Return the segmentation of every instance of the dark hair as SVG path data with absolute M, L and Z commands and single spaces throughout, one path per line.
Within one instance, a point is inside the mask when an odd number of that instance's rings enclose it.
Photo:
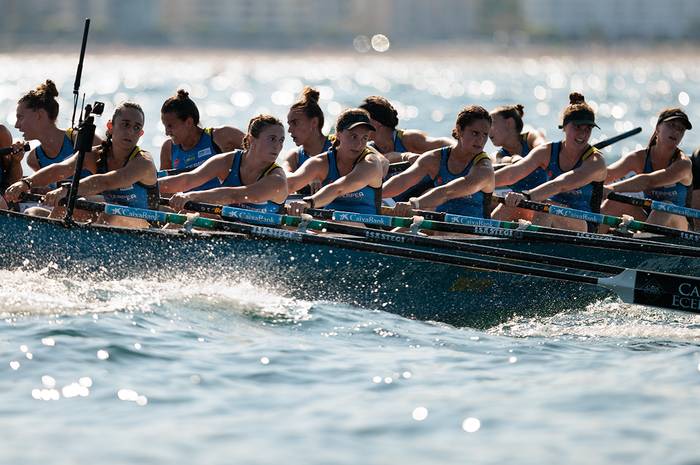
M 318 118 L 319 122 L 319 131 L 321 130 L 324 124 L 324 114 L 318 103 L 320 95 L 319 91 L 308 86 L 305 86 L 300 97 L 290 108 L 290 110 L 303 110 L 305 116 L 310 119 L 313 118 Z
M 169 98 L 164 102 L 161 108 L 161 113 L 175 113 L 178 119 L 185 121 L 188 117 L 192 118 L 194 124 L 198 126 L 200 119 L 200 115 L 197 106 L 189 97 L 189 93 L 183 89 L 178 89 L 176 95 Z
M 366 125 L 374 130 L 370 123 L 370 115 L 368 111 L 360 108 L 351 108 L 345 110 L 337 117 L 335 125 L 336 130 L 336 134 L 341 131 L 353 127 L 358 123 Z M 338 137 L 335 137 L 332 143 L 332 147 L 337 148 L 340 143 Z
M 692 124 L 691 124 L 687 115 L 681 108 L 676 107 L 672 108 L 667 108 L 661 111 L 658 117 L 656 126 L 652 135 L 649 141 L 648 146 L 650 147 L 656 144 L 657 140 L 657 128 L 661 123 L 677 119 L 681 120 L 686 128 L 687 129 L 692 129 Z
M 283 123 L 277 118 L 271 115 L 265 114 L 260 114 L 251 119 L 248 126 L 247 134 L 255 138 L 259 137 L 262 131 L 268 127 L 277 125 L 283 128 Z M 244 150 L 248 150 L 250 146 L 248 139 L 244 137 L 243 144 Z
M 380 96 L 370 96 L 365 98 L 359 107 L 367 111 L 372 119 L 392 129 L 397 127 L 399 122 L 398 117 L 398 113 L 388 100 Z
M 585 97 L 581 94 L 577 92 L 573 92 L 569 94 L 569 105 L 564 110 L 562 116 L 562 123 L 559 128 L 562 128 L 570 122 L 583 120 L 595 125 L 595 114 L 592 108 L 585 101 Z
M 500 106 L 495 109 L 491 112 L 491 116 L 499 116 L 505 119 L 513 119 L 515 122 L 516 129 L 519 134 L 522 130 L 524 125 L 522 118 L 524 114 L 524 106 L 521 104 L 514 105 L 508 105 Z
M 463 108 L 458 115 L 456 121 L 455 126 L 462 130 L 468 125 L 478 120 L 486 120 L 490 125 L 492 122 L 492 118 L 488 111 L 483 107 L 476 105 L 471 105 Z M 453 129 L 452 136 L 457 140 L 457 134 L 456 129 Z
M 114 111 L 111 119 L 113 123 L 121 114 L 125 109 L 129 108 L 137 110 L 142 116 L 145 123 L 145 115 L 143 110 L 141 106 L 137 103 L 129 101 L 126 101 L 121 103 L 116 107 Z M 112 146 L 112 135 L 111 131 L 107 131 L 106 135 L 106 139 L 102 142 L 100 146 L 101 150 L 100 153 L 105 154 Z
M 18 104 L 23 104 L 28 108 L 35 111 L 43 108 L 47 113 L 51 121 L 55 121 L 58 115 L 59 109 L 59 105 L 55 98 L 59 95 L 55 83 L 51 80 L 47 79 L 45 83 L 41 84 L 35 89 L 30 91 L 19 99 Z

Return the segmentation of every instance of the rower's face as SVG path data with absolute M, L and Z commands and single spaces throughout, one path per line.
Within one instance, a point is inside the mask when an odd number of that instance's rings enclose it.
M 25 140 L 37 139 L 39 135 L 39 122 L 42 115 L 39 113 L 44 110 L 34 110 L 30 109 L 23 103 L 17 105 L 15 128 L 21 132 Z
M 180 144 L 183 139 L 185 139 L 195 126 L 191 117 L 186 118 L 184 121 L 178 118 L 175 112 L 168 112 L 164 113 L 161 113 L 161 121 L 164 127 L 166 136 L 170 137 L 174 144 Z
M 457 137 L 458 141 L 469 151 L 473 153 L 482 153 L 489 136 L 491 125 L 486 119 L 479 119 L 467 125 L 462 128 L 456 127 Z
M 507 137 L 508 133 L 512 131 L 513 129 L 509 123 L 513 121 L 512 119 L 506 119 L 499 115 L 492 115 L 492 123 L 490 131 L 489 136 L 493 144 L 498 147 L 502 147 Z
M 671 147 L 675 147 L 679 145 L 686 131 L 686 127 L 678 120 L 670 120 L 657 125 L 656 129 L 657 135 L 657 144 Z
M 343 151 L 347 151 L 358 155 L 366 146 L 370 139 L 370 133 L 372 132 L 368 126 L 362 125 L 351 129 L 340 131 L 336 136 Z
M 140 138 L 144 133 L 143 129 L 144 119 L 142 113 L 135 109 L 126 107 L 122 109 L 116 117 L 108 123 L 108 128 L 112 135 L 112 141 L 114 145 L 120 145 L 125 148 L 133 148 L 138 142 Z
M 576 146 L 583 146 L 587 145 L 591 135 L 593 127 L 593 125 L 569 123 L 563 128 L 565 135 L 565 139 L 568 144 Z
M 318 118 L 308 118 L 301 109 L 296 109 L 291 111 L 290 111 L 287 117 L 288 127 L 288 131 L 296 145 L 301 146 L 311 138 L 318 128 Z
M 248 135 L 250 142 L 250 151 L 257 153 L 268 158 L 273 161 L 277 158 L 282 149 L 285 136 L 284 128 L 280 125 L 269 125 L 261 131 L 257 138 L 256 138 L 249 134 Z

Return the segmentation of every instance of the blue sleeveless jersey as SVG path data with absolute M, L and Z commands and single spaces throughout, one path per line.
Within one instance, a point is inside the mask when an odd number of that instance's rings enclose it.
M 669 186 L 657 187 L 645 191 L 646 197 L 656 201 L 667 202 L 679 206 L 685 207 L 690 206 L 691 195 L 689 195 L 691 191 L 691 187 L 678 182 Z M 650 148 L 647 148 L 644 169 L 644 173 L 652 173 L 653 171 Z M 669 165 L 677 160 L 680 156 L 680 152 L 678 149 L 671 159 Z
M 297 152 L 297 169 L 312 156 L 307 154 L 302 145 Z M 326 137 L 322 148 L 321 153 L 328 151 L 332 146 L 332 142 L 330 138 Z
M 366 186 L 360 190 L 340 196 L 323 208 L 341 211 L 370 214 L 379 214 L 381 206 L 381 187 L 375 188 L 370 186 Z M 328 173 L 322 184 L 325 186 L 335 181 L 341 177 L 337 165 L 337 154 L 335 149 L 331 148 L 326 154 L 328 165 Z M 355 165 L 365 157 L 371 150 L 366 148 L 355 162 Z
M 574 190 L 557 194 L 550 199 L 570 208 L 591 212 L 599 213 L 602 200 L 603 186 L 603 182 L 592 182 Z M 555 178 L 564 173 L 559 164 L 559 156 L 561 148 L 561 142 L 551 143 L 551 148 L 550 159 L 547 170 L 547 175 L 550 180 Z M 584 161 L 598 150 L 590 147 L 579 159 L 572 169 L 579 168 Z
M 492 194 L 486 193 L 480 191 L 468 196 L 449 200 L 436 208 L 436 211 L 460 215 L 483 218 L 488 218 Z M 471 160 L 463 170 L 456 174 L 449 171 L 448 166 L 448 162 L 452 147 L 445 147 L 441 149 L 440 167 L 437 175 L 433 181 L 433 186 L 438 187 L 448 183 L 456 179 L 467 176 L 471 170 L 474 164 L 484 159 L 489 159 L 488 155 L 484 152 L 477 155 Z
M 157 210 L 159 206 L 159 190 L 157 181 L 154 185 L 147 185 L 140 182 L 135 182 L 132 186 L 103 192 L 102 194 L 108 204 L 109 203 L 138 208 Z M 98 160 L 98 174 L 105 174 L 109 171 L 107 167 L 107 161 L 105 157 Z M 137 145 L 125 162 L 124 166 L 142 151 Z
M 216 154 L 221 153 L 221 149 L 217 146 L 213 140 L 213 128 L 204 128 L 199 140 L 195 146 L 188 150 L 184 150 L 180 144 L 172 144 L 171 149 L 171 164 L 173 169 L 192 169 L 199 166 Z M 216 178 L 214 178 L 197 187 L 189 191 L 200 191 L 220 187 L 220 181 Z
M 220 187 L 243 187 L 244 185 L 241 180 L 240 173 L 240 167 L 244 151 L 239 149 L 234 152 L 232 164 L 227 178 L 221 183 Z M 269 201 L 262 203 L 246 203 L 237 205 L 247 209 L 271 213 L 281 213 L 284 205 Z M 280 166 L 274 163 L 262 173 L 258 179 L 259 180 L 266 176 L 274 169 Z
M 539 167 L 522 179 L 518 181 L 509 187 L 515 192 L 521 192 L 524 190 L 530 190 L 548 181 L 547 172 Z M 530 153 L 531 148 L 527 142 L 528 133 L 524 133 L 520 135 L 521 141 L 521 150 L 520 155 L 524 158 Z M 498 151 L 500 157 L 505 157 L 513 155 L 501 146 Z
M 62 145 L 60 150 L 56 157 L 49 157 L 40 144 L 35 150 L 36 157 L 40 168 L 43 168 L 50 165 L 62 162 L 73 155 L 76 150 L 71 138 L 73 131 L 72 129 L 67 129 L 64 134 Z M 81 172 L 81 179 L 94 173 L 84 168 Z M 56 187 L 55 182 L 48 185 L 51 189 Z M 72 176 L 66 179 L 68 180 L 72 180 Z

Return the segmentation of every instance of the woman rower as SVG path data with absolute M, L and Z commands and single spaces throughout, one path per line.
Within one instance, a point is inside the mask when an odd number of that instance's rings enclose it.
M 15 128 L 21 132 L 25 140 L 39 140 L 39 146 L 31 150 L 27 158 L 27 164 L 35 171 L 57 163 L 63 162 L 75 153 L 75 141 L 78 133 L 71 128 L 63 130 L 57 127 L 56 122 L 59 111 L 59 105 L 56 99 L 58 92 L 54 82 L 47 79 L 45 82 L 19 99 L 17 106 Z M 95 135 L 92 146 L 96 146 L 101 143 L 101 139 Z M 18 142 L 14 144 L 19 148 L 23 147 L 24 142 Z M 84 170 L 81 176 L 87 176 L 93 173 Z M 55 184 L 48 186 L 54 188 Z M 69 177 L 74 174 L 70 173 Z
M 7 187 L 17 181 L 22 177 L 22 170 L 21 161 L 23 157 L 23 149 L 12 145 L 12 136 L 8 128 L 0 123 L 0 148 L 11 148 L 15 149 L 10 153 L 0 157 L 0 193 L 4 193 Z M 0 194 L 0 209 L 7 209 L 8 206 L 3 196 Z
M 539 168 L 546 171 L 548 180 L 538 186 L 520 193 L 511 192 L 506 195 L 505 206 L 516 207 L 521 200 L 540 201 L 550 199 L 555 203 L 572 208 L 592 212 L 599 212 L 602 199 L 602 189 L 606 174 L 606 166 L 602 154 L 588 143 L 593 127 L 597 127 L 594 112 L 581 94 L 574 92 L 569 95 L 570 103 L 564 110 L 561 127 L 565 136 L 563 141 L 544 144 L 533 149 L 528 156 L 496 172 L 496 185 L 511 185 L 525 178 Z M 537 213 L 533 217 L 533 222 L 542 225 L 583 231 L 594 229 L 582 220 Z
M 316 90 L 308 86 L 303 89 L 301 97 L 291 107 L 287 117 L 288 125 L 288 131 L 298 148 L 291 150 L 281 161 L 281 165 L 287 173 L 293 173 L 309 158 L 328 151 L 332 145 L 332 141 L 330 137 L 323 134 L 324 114 L 318 103 L 320 93 Z M 313 192 L 317 191 L 320 185 L 303 187 L 299 192 L 304 195 L 309 195 Z
M 414 163 L 420 154 L 432 150 L 451 145 L 452 141 L 448 138 L 433 138 L 426 135 L 422 130 L 408 130 L 396 129 L 399 123 L 398 112 L 388 100 L 380 96 L 369 96 L 361 103 L 360 108 L 365 109 L 370 115 L 370 122 L 376 129 L 371 136 L 371 145 L 386 157 L 389 163 L 402 162 Z M 395 201 L 406 201 L 413 196 L 418 196 L 433 186 L 431 179 L 425 177 L 413 187 L 402 194 L 394 198 Z
M 124 102 L 116 108 L 112 117 L 107 123 L 107 139 L 95 150 L 85 154 L 84 167 L 94 174 L 81 179 L 77 195 L 86 196 L 101 194 L 105 202 L 139 208 L 157 209 L 159 202 L 156 168 L 150 154 L 136 145 L 143 134 L 144 114 L 140 106 L 132 102 Z M 12 201 L 18 201 L 23 193 L 28 192 L 34 186 L 45 186 L 70 177 L 75 170 L 77 154 L 59 163 L 55 163 L 43 168 L 9 187 L 7 191 L 7 198 Z M 51 217 L 61 217 L 65 208 L 59 206 L 60 201 L 66 197 L 69 189 L 64 185 L 47 193 L 44 198 L 44 203 L 54 207 Z M 132 218 L 108 216 L 104 215 L 102 220 L 113 225 L 132 227 L 144 227 L 149 225 L 143 220 Z
M 382 187 L 386 196 L 396 196 L 411 188 L 414 184 L 426 176 L 431 179 L 433 187 L 418 197 L 411 197 L 408 202 L 397 202 L 394 212 L 397 216 L 406 216 L 412 214 L 411 209 L 424 209 L 482 218 L 488 217 L 490 210 L 490 202 L 494 187 L 494 172 L 490 158 L 483 150 L 488 139 L 492 118 L 482 106 L 467 106 L 458 114 L 452 134 L 456 142 L 448 146 L 433 150 L 421 155 L 415 163 L 402 173 L 390 178 Z
M 165 101 L 161 108 L 161 121 L 165 129 L 165 134 L 170 137 L 162 144 L 160 158 L 160 170 L 187 170 L 197 167 L 218 153 L 229 152 L 242 147 L 244 133 L 235 127 L 225 126 L 214 128 L 200 128 L 200 114 L 196 105 L 189 97 L 189 93 L 182 89 L 178 89 L 176 94 Z M 202 186 L 192 186 L 196 190 L 218 187 L 217 183 L 213 181 Z
M 290 191 L 296 191 L 317 180 L 323 186 L 314 194 L 304 197 L 302 202 L 291 202 L 289 210 L 292 215 L 301 214 L 305 208 L 324 208 L 350 212 L 376 214 L 380 212 L 382 193 L 383 157 L 373 149 L 367 146 L 371 131 L 376 130 L 371 123 L 369 114 L 364 110 L 357 108 L 343 111 L 336 120 L 336 132 L 332 147 L 326 152 L 309 159 L 295 172 L 288 177 Z
M 183 209 L 186 203 L 190 201 L 229 205 L 235 204 L 250 209 L 276 213 L 281 211 L 288 193 L 286 176 L 283 169 L 275 162 L 282 148 L 284 137 L 284 128 L 280 120 L 270 115 L 259 115 L 250 120 L 247 133 L 243 139 L 243 149 L 216 155 L 192 171 L 159 179 L 161 192 L 175 194 L 170 200 L 170 206 L 178 211 Z M 200 191 L 186 192 L 215 178 L 219 187 Z
M 660 113 L 653 133 L 647 147 L 627 154 L 608 167 L 605 191 L 620 192 L 644 192 L 645 197 L 657 201 L 666 202 L 683 207 L 690 207 L 693 178 L 691 159 L 678 148 L 686 130 L 693 128 L 685 112 L 678 108 L 669 108 Z M 603 213 L 616 216 L 627 214 L 650 223 L 687 230 L 689 225 L 686 217 L 655 210 L 647 213 L 641 208 L 606 199 L 602 207 Z M 619 180 L 630 173 L 634 173 L 631 177 Z
M 490 113 L 493 120 L 489 136 L 492 142 L 498 149 L 494 157 L 496 164 L 503 164 L 498 169 L 516 162 L 525 157 L 536 147 L 546 143 L 543 135 L 537 130 L 522 132 L 524 125 L 523 119 L 524 105 L 518 104 L 498 107 Z M 531 189 L 547 181 L 547 174 L 541 167 L 537 169 L 511 186 L 502 186 L 496 185 L 496 188 L 506 187 L 510 190 L 517 192 Z M 496 219 L 512 221 L 519 218 L 532 219 L 533 212 L 529 210 L 510 208 L 503 205 L 497 205 L 491 216 Z
M 691 158 L 692 163 L 693 185 L 691 204 L 692 208 L 700 210 L 700 147 L 695 149 Z M 693 218 L 694 231 L 700 231 L 700 219 Z

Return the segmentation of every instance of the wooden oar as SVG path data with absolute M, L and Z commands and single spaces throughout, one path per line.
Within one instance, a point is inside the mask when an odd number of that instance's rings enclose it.
M 602 224 L 614 227 L 618 227 L 623 226 L 628 229 L 657 234 L 669 237 L 672 237 L 695 243 L 700 243 L 700 233 L 692 232 L 664 226 L 656 225 L 636 220 L 625 221 L 623 218 L 596 213 L 583 211 L 559 206 L 526 200 L 522 200 L 518 203 L 518 207 L 546 213 L 558 216 L 582 220 L 598 224 Z M 501 197 L 494 196 L 499 202 L 504 203 L 505 199 Z
M 376 244 L 349 239 L 317 235 L 275 228 L 201 218 L 192 218 L 186 215 L 80 200 L 76 200 L 76 208 L 121 216 L 139 218 L 151 221 L 172 222 L 179 224 L 189 223 L 198 227 L 231 231 L 269 240 L 282 240 L 375 253 L 383 255 L 400 257 L 487 271 L 511 273 L 585 284 L 601 286 L 615 292 L 623 302 L 647 305 L 668 309 L 696 313 L 700 313 L 700 278 L 631 269 L 627 269 L 615 275 L 601 278 L 528 266 L 469 257 L 449 255 L 436 252 L 400 247 L 384 244 Z
M 606 197 L 610 200 L 650 209 L 691 218 L 700 218 L 700 210 L 691 208 L 678 206 L 670 203 L 661 202 L 650 199 L 633 197 L 614 192 L 612 192 Z
M 380 243 L 407 244 L 452 250 L 522 261 L 603 273 L 615 274 L 621 272 L 625 269 L 620 267 L 567 258 L 550 256 L 483 245 L 453 241 L 440 238 L 434 238 L 403 233 L 391 232 L 317 220 L 305 221 L 300 216 L 284 215 L 226 206 L 209 204 L 189 201 L 183 206 L 187 210 L 218 215 L 225 219 L 249 223 L 282 226 L 302 227 L 318 231 L 324 231 L 358 236 L 370 241 Z
M 669 255 L 695 257 L 700 257 L 700 248 L 671 244 L 665 244 L 649 241 L 635 241 L 628 239 L 623 240 L 609 235 L 602 235 L 584 232 L 577 232 L 573 235 L 515 229 L 507 229 L 491 226 L 489 219 L 484 219 L 485 226 L 456 223 L 448 223 L 431 220 L 414 221 L 414 219 L 382 215 L 362 214 L 319 209 L 307 209 L 307 213 L 315 217 L 328 220 L 361 223 L 368 225 L 381 226 L 389 228 L 413 228 L 455 233 L 523 240 L 551 242 L 558 242 L 583 246 L 651 253 Z

